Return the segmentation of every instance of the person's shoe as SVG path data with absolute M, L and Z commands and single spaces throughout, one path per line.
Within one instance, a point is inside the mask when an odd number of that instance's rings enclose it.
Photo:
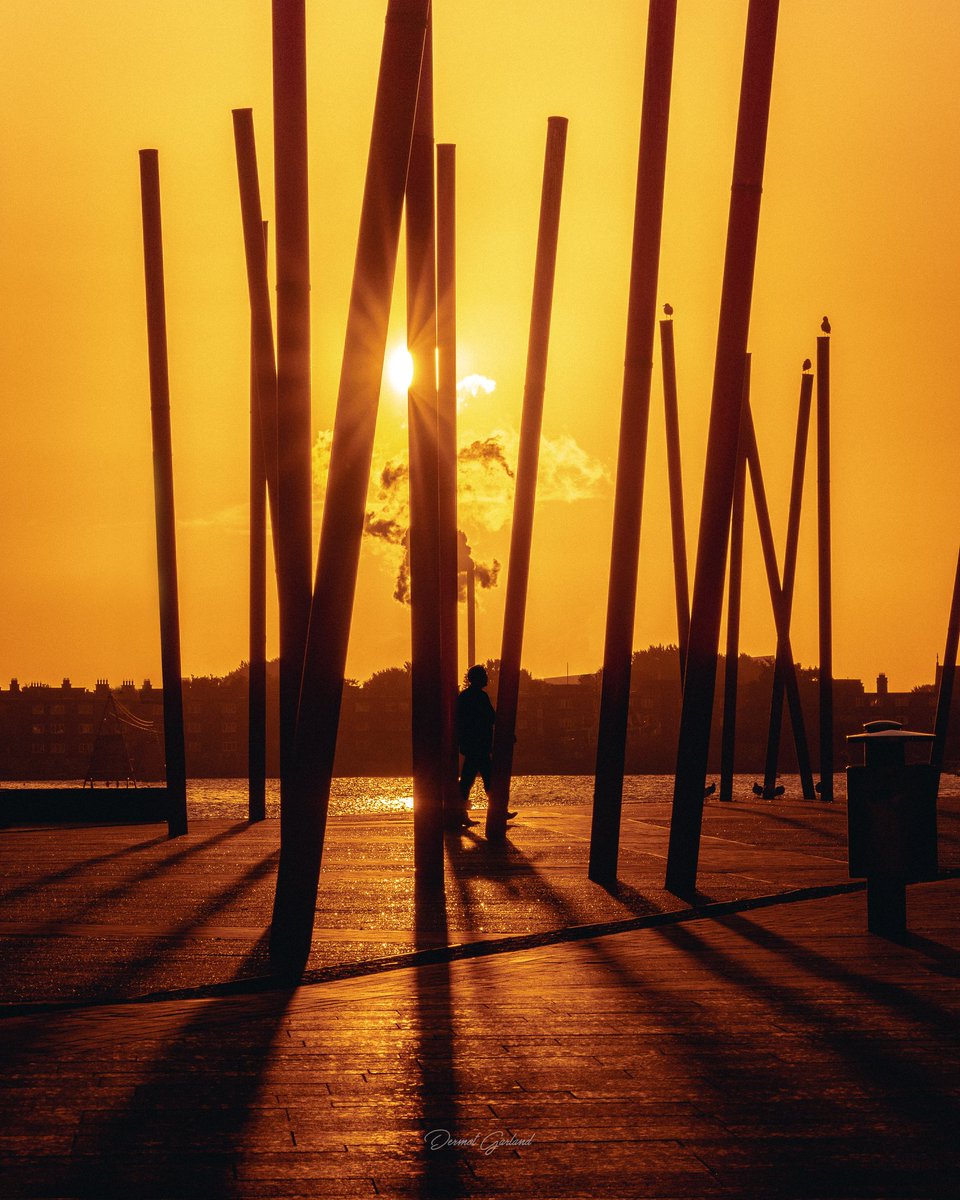
M 465 812 L 460 819 L 459 822 L 460 827 L 469 827 L 478 824 L 478 822 L 474 820 Z
M 518 811 L 508 811 L 506 814 L 506 820 L 509 821 L 515 819 L 518 815 Z

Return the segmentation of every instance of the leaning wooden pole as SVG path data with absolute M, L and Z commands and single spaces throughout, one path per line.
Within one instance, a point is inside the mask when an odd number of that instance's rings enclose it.
M 799 533 L 813 385 L 813 376 L 808 372 L 808 359 L 802 375 L 799 402 L 783 573 L 783 592 L 789 621 L 792 611 L 795 586 Z M 778 664 L 775 666 L 764 774 L 763 795 L 766 800 L 775 798 L 784 696 L 784 680 Z
M 951 706 L 957 666 L 958 646 L 960 639 L 960 557 L 958 557 L 953 593 L 948 623 L 945 649 L 939 684 L 931 762 L 937 774 L 937 792 L 939 788 L 939 776 L 943 769 L 947 737 L 949 730 Z
M 277 433 L 279 514 L 280 740 L 281 823 L 285 792 L 289 791 L 293 761 L 296 718 L 310 607 L 312 540 L 311 426 L 308 183 L 305 0 L 272 0 L 275 198 L 277 365 Z
M 443 769 L 446 764 L 444 738 L 444 682 L 442 672 L 442 644 L 439 413 L 437 379 L 437 311 L 434 178 L 432 37 L 428 18 L 405 195 L 407 344 L 414 368 L 408 393 L 410 610 L 411 616 L 411 708 L 414 809 L 414 861 L 417 883 L 443 885 Z
M 444 811 L 455 812 L 459 809 L 458 774 L 458 754 L 455 723 L 455 710 L 459 679 L 458 660 L 458 592 L 457 459 L 456 247 L 456 146 L 441 143 L 437 148 L 437 282 L 438 397 L 441 645 L 441 666 L 443 719 L 442 786 Z
M 738 126 L 719 321 L 715 370 L 682 707 L 665 886 L 676 895 L 691 897 L 695 890 L 717 662 L 726 556 L 738 446 L 743 362 L 747 349 L 778 14 L 778 0 L 749 0 Z
M 668 126 L 676 16 L 676 0 L 652 0 L 649 4 L 628 308 L 618 456 L 589 863 L 589 878 L 601 882 L 613 882 L 617 871 L 639 557 L 639 550 L 656 310 Z
M 830 802 L 834 800 L 834 734 L 833 701 L 832 603 L 831 502 L 830 461 L 830 336 L 826 333 L 817 337 L 817 464 L 819 595 L 819 704 L 820 727 L 819 734 L 820 780 L 819 791 L 821 801 Z M 829 324 L 824 317 L 824 325 L 829 330 Z
M 187 834 L 186 776 L 175 519 L 170 412 L 158 152 L 152 148 L 139 151 L 146 298 L 159 598 L 168 832 L 171 837 Z
M 532 534 L 558 236 L 567 127 L 567 118 L 553 116 L 548 119 L 536 262 L 510 544 L 491 774 L 491 791 L 485 831 L 489 839 L 502 839 L 505 835 L 511 780 L 519 690 L 521 660 Z
M 237 109 L 232 112 L 249 298 L 250 304 L 254 367 L 261 442 L 270 508 L 275 568 L 279 574 L 279 520 L 277 438 L 277 390 L 273 327 L 257 163 L 252 109 Z
M 689 634 L 690 609 L 680 443 L 677 382 L 673 320 L 668 318 L 659 322 L 664 396 L 664 407 L 674 575 L 681 687 L 683 678 Z
M 248 820 L 253 823 L 265 819 L 266 743 L 266 483 L 257 386 L 256 343 L 251 320 L 250 440 L 249 505 L 250 526 L 249 537 L 249 650 L 248 673 Z M 263 222 L 263 237 L 265 249 L 267 242 L 267 225 Z
M 789 612 L 782 586 L 776 559 L 776 553 L 751 409 L 748 403 L 743 412 L 741 432 L 751 478 L 764 564 L 772 606 L 777 637 L 776 664 L 783 677 L 794 736 L 798 766 L 804 798 L 814 798 L 815 794 L 797 674 L 790 641 Z
M 298 714 L 295 765 L 281 849 L 270 941 L 271 960 L 278 971 L 295 975 L 303 969 L 309 954 L 360 550 L 378 404 L 424 38 L 430 0 L 389 0 L 387 11 L 343 357 Z
M 733 783 L 735 760 L 736 718 L 739 660 L 739 643 L 742 579 L 746 469 L 746 458 L 742 436 L 735 475 L 731 518 L 724 684 L 719 801 L 730 802 L 733 798 Z M 743 385 L 744 404 L 749 405 L 751 363 L 749 353 L 745 359 Z

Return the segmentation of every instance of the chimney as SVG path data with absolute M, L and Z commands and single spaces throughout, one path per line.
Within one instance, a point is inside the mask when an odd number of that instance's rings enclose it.
M 885 699 L 888 695 L 888 681 L 887 677 L 884 673 L 880 673 L 877 677 L 876 684 L 876 692 L 878 699 Z

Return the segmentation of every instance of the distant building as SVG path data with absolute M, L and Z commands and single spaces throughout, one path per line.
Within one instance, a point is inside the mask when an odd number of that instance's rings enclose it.
M 119 708 L 152 728 L 124 727 L 124 738 L 135 776 L 143 782 L 163 779 L 162 692 L 146 680 L 139 689 L 128 679 L 115 689 L 103 678 L 92 691 L 74 686 L 65 678 L 59 687 L 33 683 L 23 687 L 14 679 L 7 690 L 0 687 L 0 779 L 79 780 L 86 774 L 98 728 L 111 694 Z M 521 671 L 514 768 L 522 774 L 592 774 L 595 768 L 601 672 L 537 679 Z M 408 666 L 379 671 L 363 684 L 344 682 L 335 768 L 338 775 L 393 775 L 410 773 L 410 671 Z M 225 677 L 200 677 L 183 680 L 187 772 L 190 777 L 241 777 L 246 774 L 248 733 L 247 670 L 244 665 Z M 676 646 L 654 646 L 633 655 L 625 767 L 628 773 L 670 773 L 675 769 L 681 702 L 678 652 Z M 847 762 L 846 735 L 860 730 L 867 720 L 887 716 L 919 730 L 932 730 L 936 704 L 936 685 L 923 685 L 906 693 L 891 692 L 885 675 L 879 675 L 875 692 L 866 692 L 860 680 L 834 679 L 835 757 L 839 768 Z M 767 741 L 774 658 L 739 656 L 735 770 L 762 773 Z M 818 770 L 818 675 L 816 669 L 797 669 L 811 763 Z M 267 770 L 276 777 L 279 760 L 277 716 L 278 673 L 276 662 L 268 664 Z M 709 770 L 718 771 L 725 662 L 719 660 Z M 785 706 L 780 745 L 780 768 L 785 774 L 797 770 L 788 710 Z M 960 766 L 960 727 L 954 721 L 947 747 L 947 765 Z M 496 703 L 498 662 L 488 660 L 491 699 Z

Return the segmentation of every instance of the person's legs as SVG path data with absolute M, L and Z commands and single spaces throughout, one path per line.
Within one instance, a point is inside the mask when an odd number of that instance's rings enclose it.
M 459 785 L 460 794 L 464 810 L 468 808 L 470 793 L 479 772 L 481 774 L 481 764 L 476 758 L 469 756 L 464 756 Z M 483 781 L 486 787 L 489 776 L 489 771 Z
M 492 756 L 488 753 L 478 765 L 477 772 L 480 776 L 489 802 L 491 782 L 492 760 Z M 507 811 L 507 821 L 514 819 L 517 815 L 517 811 Z

